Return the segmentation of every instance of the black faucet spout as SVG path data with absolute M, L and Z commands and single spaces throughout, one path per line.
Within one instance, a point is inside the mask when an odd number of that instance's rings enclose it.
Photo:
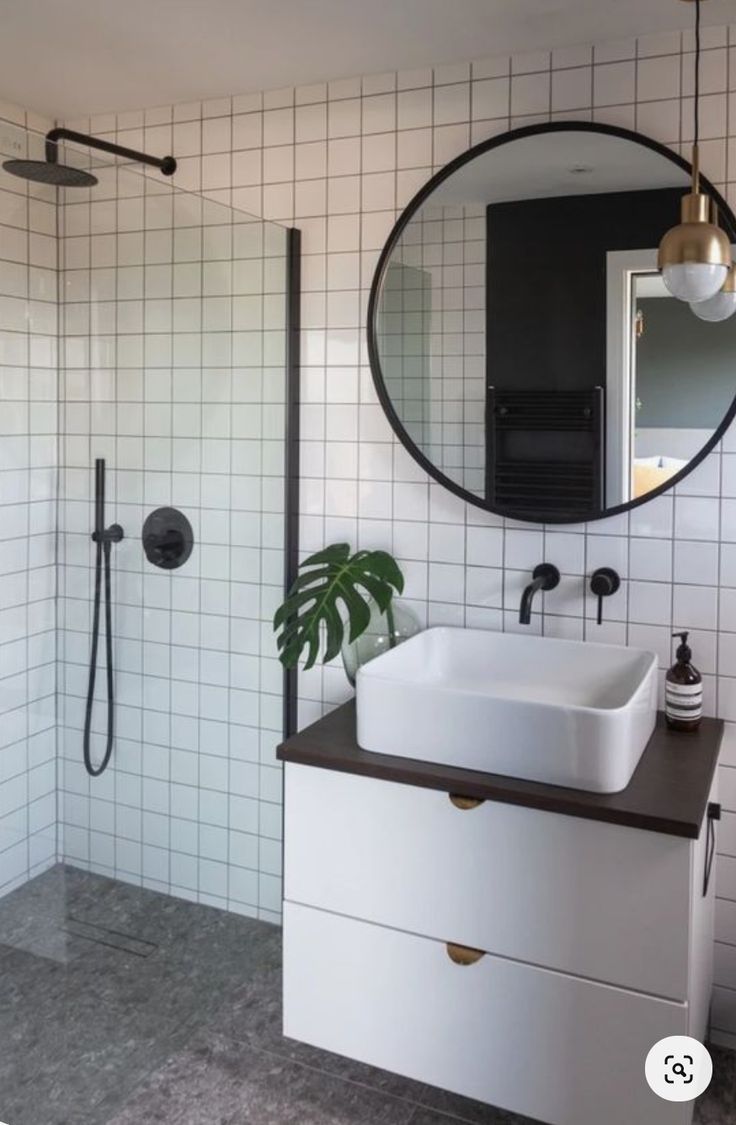
M 521 600 L 519 616 L 519 623 L 527 625 L 531 623 L 531 608 L 534 595 L 543 587 L 543 579 L 539 578 L 533 581 L 525 587 Z
M 560 582 L 560 574 L 558 568 L 552 564 L 542 563 L 534 569 L 531 583 L 526 586 L 523 592 L 520 605 L 519 624 L 529 625 L 531 621 L 531 612 L 534 595 L 540 590 L 546 591 L 554 589 Z

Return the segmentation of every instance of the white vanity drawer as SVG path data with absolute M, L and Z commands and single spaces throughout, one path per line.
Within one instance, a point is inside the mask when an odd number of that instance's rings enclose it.
M 286 763 L 285 899 L 445 941 L 450 940 L 505 956 L 680 1001 L 687 996 L 691 843 L 686 839 L 495 802 L 464 811 L 454 806 L 446 793 L 312 767 Z
M 487 955 L 467 967 L 451 962 L 445 944 L 287 902 L 284 919 L 284 1031 L 287 1036 L 555 1125 L 688 1125 L 692 1106 L 664 1102 L 650 1091 L 644 1079 L 644 1061 L 649 1048 L 663 1036 L 687 1033 L 687 1006 Z

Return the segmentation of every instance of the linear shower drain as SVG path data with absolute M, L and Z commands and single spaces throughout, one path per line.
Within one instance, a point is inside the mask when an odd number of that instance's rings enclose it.
M 158 945 L 110 928 L 76 919 L 70 916 L 67 920 L 67 924 L 63 927 L 64 932 L 72 936 L 142 958 L 147 958 L 157 951 Z

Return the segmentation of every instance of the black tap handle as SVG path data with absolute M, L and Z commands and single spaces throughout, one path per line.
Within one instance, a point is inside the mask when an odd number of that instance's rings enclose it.
M 185 548 L 185 539 L 181 531 L 171 528 L 167 528 L 162 532 L 158 534 L 151 533 L 143 537 L 143 545 L 149 557 L 155 556 L 157 564 L 166 567 L 172 567 L 175 561 Z
M 591 591 L 597 598 L 597 624 L 602 625 L 602 615 L 603 599 L 616 593 L 620 586 L 620 577 L 616 571 L 608 567 L 600 567 L 594 571 L 591 577 L 590 586 Z

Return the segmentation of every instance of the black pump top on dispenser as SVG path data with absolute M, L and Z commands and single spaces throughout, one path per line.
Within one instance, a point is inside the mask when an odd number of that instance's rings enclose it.
M 672 634 L 673 637 L 679 637 L 681 642 L 676 651 L 676 660 L 680 663 L 690 664 L 692 656 L 692 651 L 687 643 L 689 635 L 687 630 L 682 632 L 677 632 Z

